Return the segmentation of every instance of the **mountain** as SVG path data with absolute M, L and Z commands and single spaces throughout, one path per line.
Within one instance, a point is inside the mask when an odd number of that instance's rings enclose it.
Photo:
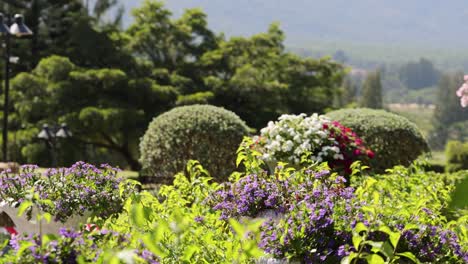
M 167 0 L 166 5 L 177 18 L 186 8 L 201 7 L 208 15 L 210 26 L 217 31 L 224 32 L 228 35 L 249 35 L 266 30 L 269 24 L 276 21 L 280 22 L 287 36 L 287 45 L 298 46 L 318 40 L 335 42 L 340 41 L 359 43 L 403 45 L 421 45 L 427 47 L 462 47 L 468 43 L 468 29 L 466 25 L 468 20 L 468 6 L 465 0 L 355 0 L 351 1 L 346 0 L 237 0 Z M 140 5 L 143 0 L 121 0 L 128 10 Z M 131 19 L 127 12 L 126 24 L 130 23 Z
M 468 26 L 468 7 L 466 0 L 328 0 L 176 0 L 166 0 L 166 5 L 177 19 L 187 8 L 201 8 L 208 16 L 209 27 L 218 32 L 223 32 L 228 36 L 246 36 L 265 31 L 272 22 L 279 22 L 286 35 L 286 47 L 300 55 L 318 57 L 332 55 L 339 50 L 344 51 L 353 65 L 369 68 L 385 63 L 400 63 L 425 57 L 433 61 L 439 68 L 449 70 L 468 70 Z M 128 26 L 132 21 L 130 10 L 141 5 L 144 0 L 120 0 L 126 8 L 124 25 Z

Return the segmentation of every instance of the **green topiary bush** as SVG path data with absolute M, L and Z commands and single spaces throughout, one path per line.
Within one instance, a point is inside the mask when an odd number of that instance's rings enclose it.
M 344 109 L 331 112 L 327 114 L 328 117 L 341 123 L 345 126 L 350 127 L 357 135 L 363 139 L 368 147 L 375 153 L 375 157 L 371 162 L 371 166 L 374 171 L 379 173 L 384 172 L 386 168 L 391 168 L 396 165 L 402 165 L 407 166 L 420 155 L 429 151 L 428 144 L 415 124 L 414 124 L 407 119 L 401 116 L 381 110 L 377 110 L 362 108 L 356 109 Z
M 140 143 L 141 163 L 146 171 L 157 177 L 171 177 L 176 173 L 182 171 L 190 159 L 198 160 L 211 174 L 218 181 L 226 180 L 235 168 L 236 151 L 244 136 L 248 134 L 249 129 L 245 123 L 234 113 L 225 109 L 209 105 L 193 105 L 175 108 L 155 118 L 150 124 Z
M 468 142 L 464 143 L 463 143 L 459 141 L 450 141 L 447 143 L 446 150 L 446 157 L 447 161 L 446 170 L 448 172 L 455 172 L 461 170 L 468 170 Z

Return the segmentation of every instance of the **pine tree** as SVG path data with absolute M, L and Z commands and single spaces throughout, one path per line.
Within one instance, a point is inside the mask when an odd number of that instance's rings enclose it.
M 380 71 L 379 71 L 369 73 L 369 74 L 364 82 L 362 89 L 361 106 L 364 107 L 376 109 L 380 109 L 383 107 L 382 90 L 382 86 L 381 82 Z

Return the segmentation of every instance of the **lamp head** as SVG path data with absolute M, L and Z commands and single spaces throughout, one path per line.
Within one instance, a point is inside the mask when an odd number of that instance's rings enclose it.
M 4 20 L 4 16 L 1 12 L 0 15 L 0 35 L 10 34 L 10 32 L 8 27 L 5 23 Z
M 40 139 L 47 140 L 51 139 L 52 137 L 51 133 L 50 132 L 48 124 L 44 124 L 42 129 L 38 135 L 37 137 Z
M 33 32 L 25 25 L 23 16 L 19 14 L 16 14 L 14 17 L 15 22 L 10 28 L 10 33 L 18 37 L 25 37 L 33 35 Z
M 61 138 L 68 138 L 72 137 L 72 133 L 71 132 L 68 128 L 67 124 L 62 122 L 61 127 L 57 133 L 56 132 L 56 137 Z

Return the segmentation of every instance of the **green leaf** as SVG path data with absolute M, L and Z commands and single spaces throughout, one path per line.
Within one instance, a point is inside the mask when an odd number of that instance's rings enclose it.
M 376 253 L 380 252 L 383 246 L 384 242 L 367 241 L 365 241 L 364 244 L 372 246 L 371 251 L 375 253 Z
M 58 239 L 58 236 L 54 234 L 45 234 L 47 235 L 43 235 L 42 238 L 43 244 L 45 244 L 49 242 L 49 241 L 53 241 Z
M 357 223 L 357 224 L 354 229 L 356 233 L 360 234 L 361 232 L 366 231 L 369 229 L 362 223 Z
M 407 224 L 406 226 L 405 224 L 404 230 L 407 230 L 420 229 L 420 227 L 418 225 L 414 224 Z
M 55 206 L 54 204 L 51 200 L 47 199 L 43 199 L 45 200 L 41 200 L 41 203 L 49 206 L 50 207 L 54 208 Z
M 397 248 L 398 243 L 401 236 L 399 232 L 393 232 L 390 228 L 386 226 L 383 226 L 379 228 L 379 231 L 383 232 L 389 235 L 389 238 L 391 243 L 393 247 L 393 248 Z
M 237 156 L 236 163 L 236 167 L 240 167 L 238 166 L 244 161 L 246 157 L 245 154 L 241 153 L 243 152 L 238 152 L 240 153 Z
M 349 256 L 344 257 L 341 261 L 341 264 L 351 264 L 354 259 L 358 257 L 358 254 L 354 252 L 351 252 Z
M 108 264 L 120 264 L 120 260 L 117 256 L 113 255 L 115 256 L 110 256 L 105 262 Z
M 47 223 L 50 223 L 52 219 L 52 215 L 50 213 L 44 212 L 46 213 L 43 213 L 41 218 L 46 220 Z
M 27 201 L 23 201 L 18 209 L 18 216 L 22 216 L 25 211 L 30 208 L 33 204 L 31 201 L 25 200 Z
M 420 261 L 415 257 L 413 253 L 409 252 L 404 252 L 402 253 L 397 253 L 396 255 L 404 257 L 414 262 L 415 263 L 420 263 Z
M 245 230 L 246 231 L 244 226 L 234 219 L 230 218 L 232 219 L 229 219 L 229 222 L 231 226 L 234 230 L 238 237 L 239 236 L 243 236 L 245 234 Z
M 385 264 L 385 261 L 380 255 L 376 254 L 371 254 L 367 256 L 366 255 L 366 260 L 367 260 L 369 264 Z
M 34 243 L 30 241 L 22 241 L 20 247 L 17 252 L 16 255 L 19 258 L 22 254 L 23 252 L 27 250 L 31 247 L 34 246 Z
M 200 248 L 198 246 L 194 245 L 190 245 L 184 250 L 184 254 L 182 260 L 189 262 L 195 252 L 199 251 Z
M 132 221 L 136 226 L 141 228 L 147 225 L 147 220 L 143 205 L 139 203 L 140 204 L 137 204 L 133 205 L 131 213 L 131 217 Z
M 390 243 L 391 242 L 385 241 L 385 244 L 384 242 L 380 252 L 382 253 L 388 258 L 392 259 L 394 256 L 394 249 Z
M 153 253 L 157 256 L 163 258 L 164 258 L 167 256 L 168 256 L 167 250 L 162 246 L 160 244 L 159 240 L 156 239 L 157 235 L 153 233 L 154 234 L 150 234 L 143 236 L 143 239 L 142 239 L 146 247 Z
M 363 238 L 362 237 L 358 235 L 354 235 L 352 238 L 353 245 L 355 249 L 359 249 L 359 247 L 361 243 L 363 240 Z

